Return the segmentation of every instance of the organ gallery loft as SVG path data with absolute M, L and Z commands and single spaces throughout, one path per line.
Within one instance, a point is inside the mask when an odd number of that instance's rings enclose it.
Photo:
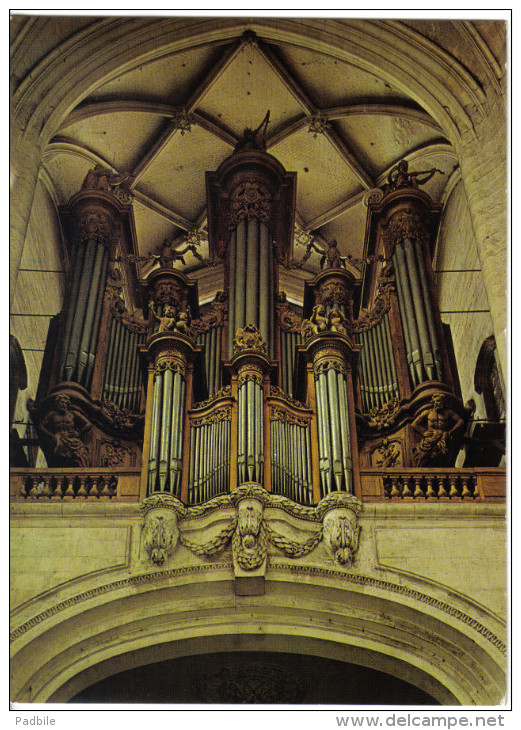
M 505 28 L 503 22 L 198 18 L 20 17 L 12 18 L 12 181 L 10 407 L 12 566 L 12 700 L 20 702 L 199 702 L 496 705 L 505 696 L 505 250 Z

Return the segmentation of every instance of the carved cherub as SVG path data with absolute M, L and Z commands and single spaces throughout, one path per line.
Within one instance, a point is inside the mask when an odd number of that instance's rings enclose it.
M 176 327 L 177 311 L 172 305 L 165 306 L 164 315 L 160 317 L 157 313 L 155 308 L 155 304 L 152 299 L 150 302 L 150 310 L 154 319 L 158 322 L 157 332 L 159 333 L 175 331 Z
M 323 331 L 327 330 L 328 326 L 328 322 L 324 305 L 320 304 L 316 304 L 313 308 L 310 319 L 302 321 L 301 329 L 301 333 L 304 339 L 308 338 Z
M 174 330 L 182 334 L 190 336 L 191 334 L 191 320 L 190 313 L 188 309 L 180 312 L 178 316 L 174 326 Z
M 341 334 L 346 335 L 348 330 L 347 325 L 347 320 L 345 316 L 339 308 L 336 305 L 330 310 L 328 318 L 329 330 L 332 332 L 337 332 Z

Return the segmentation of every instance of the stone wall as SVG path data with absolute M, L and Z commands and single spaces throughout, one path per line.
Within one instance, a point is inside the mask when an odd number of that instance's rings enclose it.
M 353 565 L 340 564 L 322 539 L 307 554 L 293 556 L 270 540 L 263 590 L 237 590 L 238 572 L 231 541 L 215 553 L 198 554 L 193 545 L 216 544 L 236 512 L 230 506 L 186 520 L 177 520 L 182 536 L 162 564 L 153 561 L 145 543 L 144 520 L 138 504 L 85 503 L 37 504 L 12 504 L 12 642 L 14 674 L 11 697 L 20 701 L 62 701 L 93 681 L 142 661 L 141 654 L 128 655 L 140 647 L 156 659 L 177 655 L 186 641 L 209 643 L 212 637 L 227 636 L 236 649 L 282 650 L 297 637 L 305 654 L 307 638 L 323 641 L 322 655 L 358 661 L 403 677 L 436 696 L 443 703 L 482 704 L 496 704 L 504 692 L 503 670 L 505 646 L 505 527 L 503 506 L 478 504 L 366 505 L 360 518 L 360 541 Z M 263 511 L 270 529 L 291 543 L 305 543 L 320 529 L 320 523 L 269 505 Z M 409 668 L 404 675 L 394 661 Z M 477 683 L 469 678 L 478 674 L 483 678 Z
M 475 418 L 486 418 L 483 398 L 474 391 L 474 375 L 478 354 L 483 341 L 493 333 L 493 326 L 487 294 L 483 280 L 482 269 L 463 185 L 460 181 L 453 190 L 445 206 L 440 225 L 434 268 L 438 291 L 438 300 L 442 321 L 450 325 L 463 399 L 464 403 L 473 397 L 477 406 Z
M 27 368 L 28 388 L 19 394 L 14 420 L 14 425 L 20 436 L 24 437 L 28 419 L 26 404 L 28 399 L 35 398 L 38 385 L 50 319 L 61 311 L 65 289 L 65 269 L 61 228 L 55 203 L 40 178 L 36 188 L 33 205 L 14 289 L 10 320 L 11 332 L 15 333 L 21 347 Z

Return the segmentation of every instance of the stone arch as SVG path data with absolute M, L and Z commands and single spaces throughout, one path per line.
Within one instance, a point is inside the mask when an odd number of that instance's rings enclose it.
M 216 574 L 207 573 L 206 578 L 189 583 L 181 570 L 176 578 L 163 580 L 160 572 L 114 581 L 114 591 L 87 590 L 84 601 L 71 600 L 48 606 L 43 621 L 29 621 L 25 632 L 13 641 L 13 702 L 65 702 L 92 683 L 123 670 L 168 659 L 216 651 L 272 651 L 310 655 L 363 665 L 391 674 L 423 690 L 444 705 L 496 705 L 505 693 L 500 651 L 490 642 L 491 630 L 476 634 L 458 619 L 458 610 L 440 611 L 440 600 L 427 596 L 425 605 L 417 605 L 418 587 L 406 589 L 403 579 L 394 596 L 379 579 L 359 575 L 355 581 L 348 578 L 339 589 L 338 582 L 316 576 L 304 583 L 281 566 L 272 568 L 265 596 L 235 596 L 229 576 L 221 565 Z M 467 605 L 467 615 L 476 614 L 476 605 Z M 34 670 L 33 657 L 38 655 L 38 668 Z

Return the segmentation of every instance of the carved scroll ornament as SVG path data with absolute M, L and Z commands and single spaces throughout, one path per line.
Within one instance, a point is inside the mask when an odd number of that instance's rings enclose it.
M 276 309 L 278 316 L 281 329 L 286 332 L 292 332 L 296 333 L 300 332 L 302 324 L 302 318 L 295 312 L 291 309 L 287 301 L 287 296 L 285 292 L 279 292 L 277 296 Z
M 222 325 L 227 318 L 228 308 L 228 298 L 226 293 L 222 291 L 218 291 L 214 299 L 210 305 L 210 311 L 208 312 L 199 319 L 191 321 L 194 332 L 199 333 L 207 332 L 214 327 Z
M 84 212 L 79 218 L 76 223 L 73 239 L 74 244 L 78 246 L 91 241 L 102 245 L 109 250 L 116 244 L 118 239 L 117 230 L 110 216 L 97 210 Z
M 242 219 L 250 220 L 255 218 L 267 225 L 271 223 L 271 195 L 269 189 L 257 180 L 246 180 L 238 185 L 233 191 L 231 195 L 230 210 L 230 228 L 235 228 Z
M 376 408 L 372 408 L 369 412 L 370 419 L 369 421 L 369 425 L 378 429 L 383 429 L 392 425 L 396 420 L 400 407 L 400 401 L 396 397 L 386 402 L 380 409 Z
M 423 245 L 427 245 L 429 237 L 420 215 L 414 210 L 406 209 L 408 210 L 402 210 L 394 214 L 389 221 L 385 233 L 387 240 L 391 250 L 404 239 L 411 239 L 416 240 Z

